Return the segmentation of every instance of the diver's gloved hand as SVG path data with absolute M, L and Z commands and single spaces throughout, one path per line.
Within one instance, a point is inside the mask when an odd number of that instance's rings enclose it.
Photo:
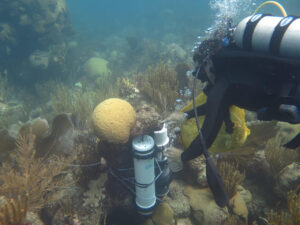
M 184 161 L 188 161 L 193 159 L 199 156 L 203 153 L 202 145 L 201 142 L 199 134 L 193 141 L 190 145 L 181 155 L 181 160 Z

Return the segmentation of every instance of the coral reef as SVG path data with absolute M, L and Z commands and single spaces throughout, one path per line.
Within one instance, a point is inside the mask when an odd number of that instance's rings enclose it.
M 51 133 L 47 136 L 37 142 L 36 149 L 37 149 L 36 156 L 39 157 L 43 157 L 51 153 L 51 154 L 64 155 L 72 155 L 73 151 L 74 141 L 74 127 L 70 117 L 68 114 L 58 114 L 53 120 Z
M 31 131 L 34 136 L 38 139 L 41 139 L 45 137 L 48 131 L 49 127 L 48 121 L 45 119 L 39 117 L 25 123 L 20 129 L 18 133 L 18 135 L 24 136 Z M 17 135 L 14 137 L 17 138 Z
M 92 114 L 93 109 L 95 105 L 95 101 L 94 103 L 96 93 L 90 92 L 85 92 L 80 89 L 76 91 L 73 92 L 69 90 L 66 86 L 62 85 L 58 85 L 56 91 L 55 95 L 52 96 L 51 100 L 55 113 L 55 114 L 64 113 L 70 113 L 76 116 L 79 122 L 84 126 L 88 123 L 90 118 Z
M 184 186 L 185 184 L 180 180 L 173 180 L 170 185 L 170 191 L 168 196 L 166 197 L 165 198 L 165 202 L 168 203 L 173 210 L 175 218 L 176 217 L 187 217 L 190 215 L 190 211 L 191 211 L 188 198 L 184 195 L 183 190 L 184 192 Z
M 109 98 L 113 98 L 119 97 L 119 91 L 116 85 L 116 80 L 117 78 L 112 75 L 113 76 L 104 76 L 98 77 L 94 82 L 93 80 L 93 85 L 88 86 L 87 84 L 86 90 L 94 90 L 95 92 L 95 96 L 93 102 L 94 100 L 95 105 Z
M 280 133 L 279 132 L 276 136 L 268 140 L 265 147 L 265 154 L 266 158 L 270 165 L 271 171 L 275 177 L 276 176 L 277 176 L 280 171 L 286 166 L 293 162 L 297 161 L 298 158 L 299 160 L 299 153 L 293 150 L 285 150 L 285 148 L 281 146 L 282 141 L 280 137 Z
M 186 59 L 187 54 L 186 53 L 184 49 L 182 47 L 175 43 L 171 43 L 166 46 L 166 50 L 162 53 L 162 58 L 166 58 L 168 59 L 167 63 L 170 65 L 173 65 L 179 62 L 184 62 Z
M 32 77 L 41 78 L 41 74 L 51 67 L 51 69 L 57 68 L 58 63 L 54 62 L 56 52 L 52 50 L 60 43 L 65 42 L 66 38 L 73 32 L 66 5 L 65 0 L 12 0 L 10 1 L 2 1 L 0 4 L 0 12 L 2 16 L 0 24 L 0 43 L 4 51 L 1 50 L 1 60 L 1 67 L 11 72 L 9 78 L 10 80 L 27 81 Z M 26 83 L 22 83 L 22 85 L 29 84 L 30 82 Z M 16 60 L 15 55 L 19 55 Z M 63 70 L 56 70 L 61 72 Z M 39 76 L 36 75 L 38 71 Z
M 52 95 L 51 100 L 55 113 L 65 113 L 72 112 L 73 108 L 73 101 L 71 93 L 70 93 L 68 88 L 64 85 L 60 84 L 59 86 L 58 84 L 54 95 Z
M 292 220 L 294 224 L 298 225 L 299 223 L 300 225 L 300 216 L 299 218 L 300 212 L 300 192 L 299 194 L 300 189 L 300 185 L 298 185 L 298 186 L 296 189 L 292 190 L 287 193 L 288 209 Z
M 162 62 L 155 67 L 149 67 L 146 73 L 145 77 L 142 78 L 141 87 L 138 87 L 143 93 L 150 97 L 153 103 L 157 106 L 160 111 L 165 113 L 170 111 L 174 108 L 175 100 L 179 97 L 178 88 L 178 82 L 177 78 L 176 71 L 172 69 L 167 65 Z
M 229 198 L 233 197 L 236 194 L 238 185 L 242 184 L 245 178 L 245 174 L 244 173 L 240 173 L 238 169 L 238 165 L 234 163 L 232 163 L 225 161 L 219 161 L 217 166 L 219 170 L 221 176 L 224 182 L 225 187 L 226 191 L 229 196 Z
M 268 224 L 275 225 L 294 225 L 294 224 L 290 219 L 288 213 L 284 212 L 276 213 L 275 211 L 271 210 L 269 214 L 267 219 L 268 223 Z
M 101 172 L 105 171 L 107 165 L 104 159 L 100 158 L 100 154 L 97 148 L 98 140 L 96 136 L 92 134 L 84 132 L 80 132 L 74 141 L 74 145 L 73 150 L 74 159 L 73 163 L 76 165 L 87 165 L 92 164 L 95 166 L 80 166 L 74 167 L 72 171 L 74 175 L 77 179 L 77 184 L 85 188 L 89 188 L 88 187 L 89 180 L 97 178 Z M 100 162 L 100 165 L 95 165 L 93 164 Z M 75 132 L 79 132 L 76 129 Z
M 111 143 L 125 143 L 129 140 L 130 130 L 136 122 L 136 113 L 133 107 L 127 102 L 121 99 L 114 98 L 110 98 L 100 103 L 94 110 L 92 118 L 95 130 L 98 137 L 102 140 L 107 141 Z
M 1 148 L 0 154 L 0 158 L 1 162 L 2 162 L 6 161 L 9 157 L 9 155 L 11 152 L 15 147 L 15 139 L 12 137 L 10 135 L 8 131 L 3 129 L 4 130 L 0 130 L 0 150 Z
M 174 215 L 172 208 L 167 204 L 168 203 L 163 202 L 156 208 L 151 218 L 147 219 L 142 225 L 168 225 L 175 224 Z
M 185 169 L 185 173 L 187 177 L 192 183 L 197 182 L 198 185 L 200 185 L 200 187 L 208 187 L 208 185 L 206 177 L 206 165 L 204 156 L 200 156 L 188 162 L 186 168 L 183 169 Z
M 119 96 L 122 97 L 127 97 L 135 93 L 136 92 L 136 88 L 135 88 L 134 84 L 132 84 L 129 78 L 117 78 L 117 85 L 119 92 Z
M 292 190 L 287 193 L 288 210 L 287 212 L 283 211 L 279 212 L 276 212 L 272 210 L 270 212 L 267 219 L 268 224 L 273 225 L 299 225 L 300 223 L 300 216 L 299 218 L 300 212 L 300 195 L 299 190 L 300 186 L 299 185 L 297 189 Z
M 160 225 L 166 225 L 173 224 L 174 217 L 174 213 L 171 207 L 166 203 L 161 203 L 156 209 L 154 213 L 153 214 L 152 218 L 153 224 Z
M 95 180 L 91 180 L 89 183 L 89 190 L 83 194 L 84 198 L 83 199 L 84 202 L 83 205 L 88 207 L 95 208 L 99 208 L 103 204 L 105 197 L 106 199 L 105 192 L 105 184 L 107 180 L 107 174 L 105 173 L 101 173 L 103 174 L 100 174 L 99 178 Z
M 22 196 L 28 193 L 28 208 L 34 211 L 36 211 L 48 204 L 54 203 L 64 195 L 64 190 L 71 187 L 73 183 L 72 179 L 67 174 L 63 174 L 63 172 L 70 163 L 70 159 L 59 157 L 52 155 L 46 158 L 36 158 L 36 151 L 34 146 L 35 142 L 35 136 L 29 133 L 25 136 L 19 136 L 17 143 L 17 148 L 12 156 L 16 164 L 12 165 L 6 162 L 1 165 L 0 172 L 0 179 L 2 183 L 0 187 L 0 194 L 9 197 L 17 198 L 18 195 Z
M 132 137 L 136 137 L 145 134 L 149 134 L 154 131 L 157 130 L 161 129 L 162 125 L 160 121 L 161 117 L 161 115 L 156 111 L 154 107 L 152 107 L 149 105 L 143 104 L 145 105 L 141 105 L 136 108 L 136 122 L 133 127 L 132 126 L 131 133 Z
M 179 88 L 182 89 L 183 89 L 188 86 L 188 79 L 186 73 L 187 75 L 187 71 L 191 70 L 190 69 L 189 65 L 185 63 L 178 63 L 177 65 L 176 63 L 175 70 L 177 74 L 177 79 L 179 84 Z
M 246 204 L 244 200 L 238 191 L 234 196 L 230 199 L 229 206 L 232 210 L 232 212 L 236 215 L 237 215 L 247 223 L 248 217 L 248 210 Z
M 60 33 L 64 32 L 64 29 L 69 29 L 70 24 L 69 24 L 65 0 L 56 0 L 52 1 L 48 0 L 44 1 L 40 0 L 35 0 L 29 1 L 24 0 L 20 1 L 5 1 L 1 6 L 1 12 L 5 11 L 5 13 L 9 18 L 14 16 L 19 20 L 9 20 L 17 22 L 11 24 L 15 29 L 22 27 L 26 29 L 31 32 L 34 32 L 41 35 L 51 31 L 54 33 Z M 21 39 L 22 36 L 18 37 Z
M 0 213 L 0 225 L 21 225 L 24 223 L 26 216 L 27 211 L 28 197 L 26 193 L 22 198 L 19 194 L 16 199 L 11 199 L 9 200 L 5 199 L 5 203 L 1 204 Z
M 26 121 L 28 117 L 27 116 L 26 110 L 23 104 L 21 104 L 18 102 L 12 101 L 8 101 L 10 102 L 4 103 L 0 102 L 0 128 L 9 128 L 9 126 L 17 121 Z
M 0 72 L 0 102 L 2 102 L 6 100 L 7 98 L 7 93 L 8 95 L 7 90 L 8 80 L 7 75 L 7 71 L 3 73 Z
M 278 197 L 284 198 L 287 192 L 292 189 L 295 188 L 296 185 L 300 183 L 300 166 L 299 162 L 293 162 L 281 170 L 279 174 L 277 175 L 274 187 L 274 191 Z
M 84 66 L 84 70 L 87 76 L 92 79 L 97 79 L 97 77 L 102 76 L 108 76 L 112 73 L 111 72 L 107 67 L 108 61 L 102 58 L 97 57 L 93 57 L 89 59 L 88 60 Z
M 192 214 L 198 225 L 199 224 L 212 225 L 221 224 L 224 222 L 228 215 L 228 211 L 226 207 L 222 208 L 218 207 L 215 202 L 214 199 L 212 192 L 207 188 L 201 189 L 197 188 L 187 185 L 184 189 L 184 194 L 188 196 L 190 204 L 192 210 Z
M 29 57 L 29 61 L 32 66 L 35 67 L 43 69 L 47 69 L 49 64 L 50 56 L 49 57 L 49 52 L 37 50 L 33 52 L 32 52 L 30 56 Z
M 224 223 L 224 225 L 238 225 L 239 219 L 240 218 L 236 215 L 229 215 L 226 219 Z
M 256 178 L 261 175 L 269 169 L 265 168 L 268 167 L 266 162 L 264 150 L 258 150 L 264 148 L 266 141 L 276 135 L 278 128 L 276 125 L 276 121 L 265 122 L 259 121 L 253 121 L 251 122 L 246 122 L 247 127 L 251 130 L 251 132 L 246 141 L 242 146 L 237 149 L 230 151 L 228 155 L 224 154 L 224 158 L 228 158 L 232 161 L 237 162 L 241 167 L 246 168 L 248 175 L 253 174 Z

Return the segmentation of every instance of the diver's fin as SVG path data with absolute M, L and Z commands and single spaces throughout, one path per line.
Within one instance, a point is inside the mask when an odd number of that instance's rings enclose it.
M 216 202 L 219 207 L 225 207 L 227 204 L 228 206 L 229 198 L 225 189 L 225 186 L 223 181 L 219 173 L 217 168 L 208 156 L 206 159 L 206 171 L 207 181 L 210 188 L 214 196 Z
M 298 135 L 294 137 L 294 138 L 284 145 L 284 147 L 291 149 L 294 149 L 300 146 L 300 132 Z
M 199 134 L 193 141 L 190 145 L 181 155 L 181 160 L 184 161 L 188 161 L 193 159 L 199 156 L 203 153 L 202 145 L 201 142 Z

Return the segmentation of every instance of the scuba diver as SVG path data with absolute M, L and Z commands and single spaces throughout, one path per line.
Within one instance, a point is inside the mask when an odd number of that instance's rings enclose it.
M 216 32 L 211 39 L 203 41 L 195 50 L 193 59 L 196 65 L 192 75 L 206 84 L 204 91 L 207 97 L 206 103 L 197 107 L 194 99 L 194 110 L 187 111 L 188 118 L 196 117 L 199 134 L 181 156 L 182 161 L 187 161 L 204 154 L 206 159 L 207 181 L 214 195 L 217 204 L 222 207 L 228 204 L 228 199 L 223 182 L 215 166 L 209 157 L 208 149 L 214 141 L 223 123 L 226 127 L 226 132 L 232 133 L 234 125 L 230 117 L 229 108 L 234 105 L 257 113 L 258 119 L 265 121 L 276 120 L 296 124 L 300 123 L 300 18 L 287 15 L 284 9 L 278 2 L 268 1 L 259 6 L 253 15 L 242 20 L 236 27 L 232 27 L 231 20 L 227 21 L 225 27 Z M 266 4 L 275 4 L 281 11 L 284 17 L 273 16 L 269 14 L 257 14 L 259 9 Z M 284 146 L 288 148 L 297 148 L 300 144 L 300 133 Z M 198 121 L 198 115 L 204 115 L 205 119 L 201 128 Z

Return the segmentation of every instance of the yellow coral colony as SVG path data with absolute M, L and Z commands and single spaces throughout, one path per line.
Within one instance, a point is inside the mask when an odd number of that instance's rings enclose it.
M 216 152 L 222 152 L 231 150 L 239 147 L 244 144 L 250 132 L 245 123 L 245 111 L 237 106 L 230 106 L 230 113 L 231 119 L 234 124 L 234 129 L 232 134 L 227 133 L 224 122 L 218 134 L 216 139 L 212 145 L 209 150 Z M 196 123 L 194 118 L 188 120 L 182 125 L 181 130 L 181 137 L 184 148 L 188 148 L 191 143 L 198 134 Z M 201 105 L 205 103 L 207 98 L 205 94 L 201 93 L 196 99 L 196 104 L 197 106 Z M 190 110 L 193 107 L 191 102 L 180 111 L 183 112 Z M 204 120 L 204 116 L 199 116 L 199 122 L 201 126 Z
M 107 141 L 111 143 L 125 143 L 129 140 L 130 132 L 131 127 L 135 124 L 136 118 L 136 114 L 134 108 L 128 102 L 121 99 L 115 98 L 110 98 L 100 103 L 94 110 L 92 118 L 96 134 L 102 140 Z

